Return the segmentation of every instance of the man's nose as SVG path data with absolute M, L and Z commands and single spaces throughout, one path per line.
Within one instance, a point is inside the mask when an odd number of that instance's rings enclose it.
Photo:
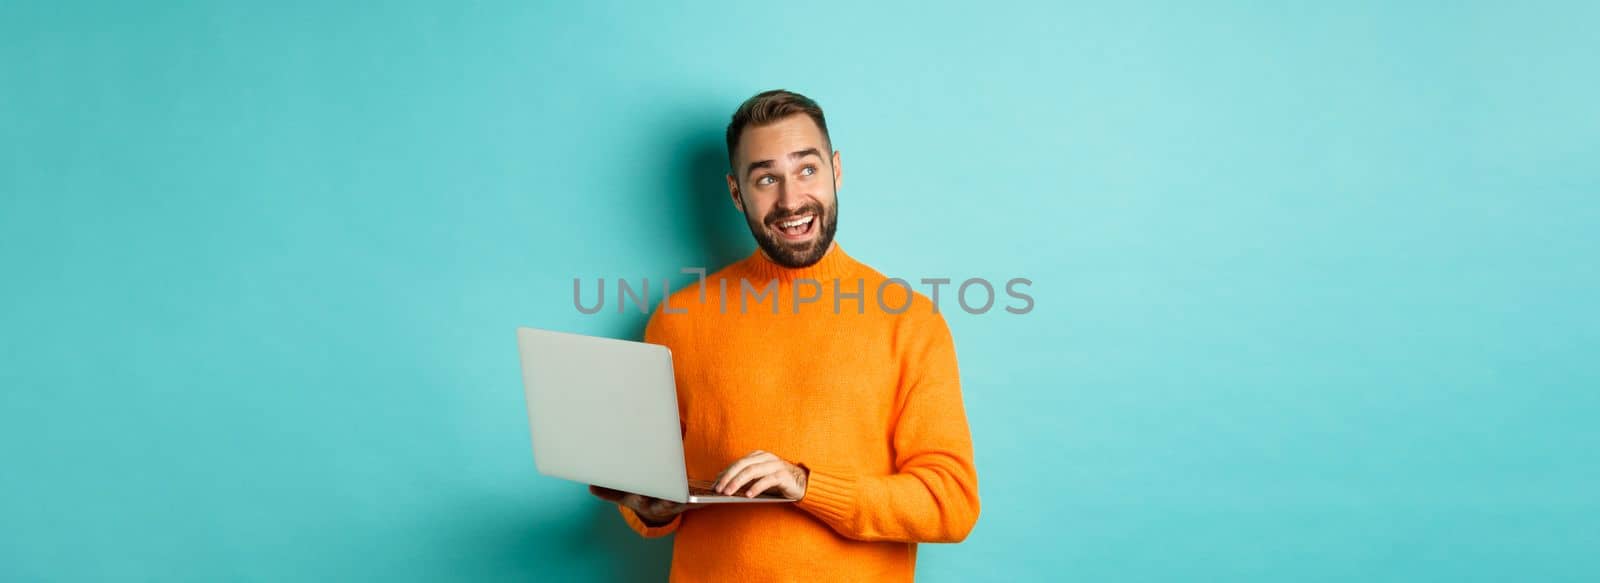
M 802 204 L 803 197 L 799 191 L 787 182 L 783 182 L 778 185 L 778 194 L 776 206 L 783 211 L 796 211 Z

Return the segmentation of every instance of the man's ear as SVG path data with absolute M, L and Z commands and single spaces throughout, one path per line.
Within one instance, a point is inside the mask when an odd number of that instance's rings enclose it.
M 742 213 L 745 211 L 743 202 L 740 193 L 736 179 L 731 173 L 725 176 L 731 198 L 737 209 Z
M 834 179 L 834 189 L 836 193 L 841 186 L 843 174 L 841 163 L 841 156 L 839 151 L 835 150 L 832 155 L 832 160 Z

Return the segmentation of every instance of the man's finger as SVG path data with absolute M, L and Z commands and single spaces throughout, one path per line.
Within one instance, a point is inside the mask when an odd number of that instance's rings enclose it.
M 712 489 L 720 493 L 725 494 L 731 491 L 729 487 L 734 479 L 742 472 L 754 462 L 748 458 L 741 458 L 726 468 L 722 475 L 714 485 Z
M 672 515 L 703 506 L 703 504 L 683 504 L 668 500 L 637 494 L 622 491 L 590 484 L 589 489 L 590 493 L 603 500 L 620 505 L 637 513 L 658 516 Z
M 593 495 L 609 502 L 620 503 L 626 493 L 618 490 L 594 485 L 589 485 L 589 492 Z
M 781 460 L 774 454 L 761 450 L 754 450 L 745 456 L 735 461 L 719 473 L 712 486 L 713 491 L 721 491 L 721 486 L 725 485 L 727 477 L 732 475 L 748 466 L 765 461 L 772 461 Z
M 655 499 L 647 496 L 636 494 L 629 494 L 625 499 L 630 507 L 640 510 L 648 511 L 650 505 Z
M 686 509 L 684 504 L 669 500 L 652 498 L 649 502 L 651 512 L 658 515 L 673 514 L 680 513 Z
M 740 487 L 749 482 L 780 470 L 783 466 L 782 462 L 774 461 L 767 461 L 747 466 L 730 478 L 724 490 L 725 494 L 733 494 L 739 491 Z
M 744 468 L 754 462 L 751 458 L 745 457 L 737 460 L 724 469 L 713 485 L 713 490 L 722 492 L 723 488 L 731 477 Z
M 716 481 L 720 484 L 724 478 L 731 475 L 746 466 L 756 462 L 755 457 L 761 453 L 761 450 L 756 450 L 736 460 L 720 472 Z
M 765 492 L 769 489 L 779 485 L 783 480 L 785 472 L 774 472 L 752 483 L 746 490 L 746 496 L 752 498 Z

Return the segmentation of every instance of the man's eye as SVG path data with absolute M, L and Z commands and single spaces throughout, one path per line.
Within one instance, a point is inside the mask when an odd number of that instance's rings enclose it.
M 815 167 L 807 166 L 802 170 L 802 174 L 807 176 L 812 175 L 816 173 Z
M 770 175 L 761 177 L 757 180 L 757 184 L 764 185 L 770 184 L 775 180 Z

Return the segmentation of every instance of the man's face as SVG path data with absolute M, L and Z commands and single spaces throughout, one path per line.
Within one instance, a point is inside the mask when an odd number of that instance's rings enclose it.
M 734 156 L 734 173 L 726 178 L 735 205 L 744 213 L 752 234 L 768 257 L 786 267 L 804 267 L 816 263 L 827 251 L 833 240 L 837 225 L 836 194 L 842 179 L 839 154 L 831 151 L 821 131 L 808 115 L 796 114 L 766 126 L 745 128 Z

